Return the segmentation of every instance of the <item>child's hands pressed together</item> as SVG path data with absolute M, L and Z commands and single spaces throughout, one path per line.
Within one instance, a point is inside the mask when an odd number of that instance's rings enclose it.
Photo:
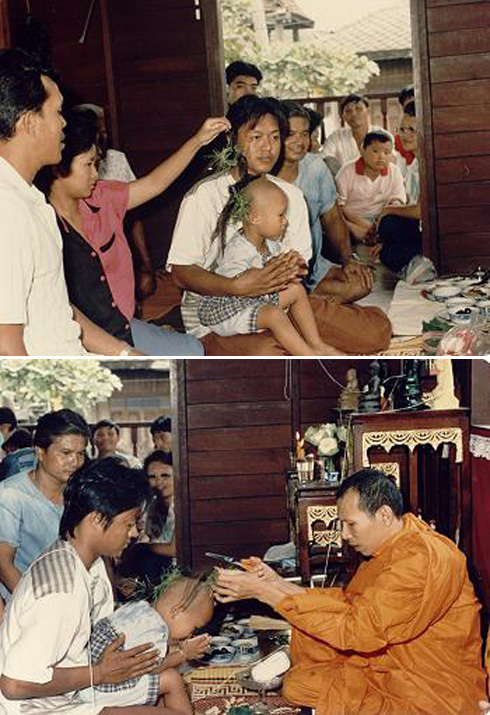
M 207 634 L 203 634 L 190 638 L 189 638 L 182 643 L 180 647 L 186 661 L 197 660 L 201 658 L 205 654 L 209 647 L 210 643 L 210 636 Z

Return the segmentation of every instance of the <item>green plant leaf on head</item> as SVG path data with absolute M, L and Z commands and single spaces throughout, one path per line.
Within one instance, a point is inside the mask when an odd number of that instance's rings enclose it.
M 228 173 L 233 169 L 237 167 L 241 153 L 238 147 L 233 142 L 230 135 L 228 136 L 227 143 L 222 149 L 213 151 L 209 157 L 212 168 L 217 172 L 222 173 Z

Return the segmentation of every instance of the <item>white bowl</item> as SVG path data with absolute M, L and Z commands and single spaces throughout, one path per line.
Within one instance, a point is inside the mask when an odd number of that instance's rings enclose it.
M 249 672 L 239 672 L 235 675 L 237 682 L 245 688 L 255 691 L 261 691 L 259 692 L 277 690 L 282 684 L 283 680 L 282 676 L 277 676 L 273 678 L 265 683 L 255 681 Z
M 210 651 L 211 657 L 208 662 L 212 664 L 224 664 L 228 663 L 234 659 L 236 655 L 236 650 L 234 647 L 227 645 L 223 645 L 219 647 L 212 647 Z
M 432 292 L 433 297 L 438 301 L 443 302 L 452 297 L 459 295 L 461 291 L 459 287 L 448 285 L 450 286 L 444 286 L 436 287 Z
M 479 310 L 480 314 L 487 315 L 485 316 L 490 316 L 490 299 L 486 300 L 478 301 L 477 306 Z
M 258 650 L 258 640 L 257 636 L 253 636 L 255 637 L 251 637 L 236 639 L 233 642 L 233 646 L 239 650 L 248 652 L 250 650 Z
M 464 304 L 460 305 L 452 305 L 448 310 L 450 320 L 457 324 L 466 324 L 470 323 L 473 314 L 479 311 L 476 306 L 468 306 Z
M 456 305 L 461 306 L 471 307 L 475 305 L 476 301 L 470 298 L 460 296 L 456 296 L 448 299 L 447 298 L 446 305 L 449 311 L 452 307 Z
M 232 641 L 231 637 L 223 636 L 215 636 L 210 639 L 210 645 L 212 649 L 215 648 L 221 648 L 222 646 L 226 646 L 231 645 L 231 641 Z

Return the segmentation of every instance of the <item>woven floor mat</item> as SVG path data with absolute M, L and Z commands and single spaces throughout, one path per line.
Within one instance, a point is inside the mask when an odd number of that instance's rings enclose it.
M 229 712 L 231 708 L 248 705 L 253 710 L 254 705 L 260 702 L 259 695 L 248 695 L 246 696 L 236 696 L 224 697 L 208 696 L 199 699 L 192 697 L 192 704 L 196 715 L 224 715 Z M 289 703 L 279 695 L 274 694 L 272 695 L 267 695 L 264 700 L 268 707 L 272 715 L 300 715 L 301 709 Z

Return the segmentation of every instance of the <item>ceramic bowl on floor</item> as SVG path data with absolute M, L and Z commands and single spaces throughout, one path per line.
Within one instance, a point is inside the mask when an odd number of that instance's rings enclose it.
M 237 639 L 233 641 L 233 645 L 236 649 L 236 653 L 234 662 L 239 663 L 249 663 L 257 659 L 259 655 L 258 641 L 256 637 L 254 638 L 247 638 Z
M 468 307 L 472 307 L 476 305 L 476 301 L 473 299 L 461 296 L 454 296 L 456 297 L 449 298 L 446 302 L 447 309 L 449 310 L 455 305 Z
M 236 623 L 228 622 L 223 625 L 220 632 L 221 635 L 228 636 L 235 638 L 243 637 L 242 636 L 244 632 L 244 627 Z
M 460 294 L 460 288 L 456 286 L 452 285 L 444 286 L 437 287 L 432 290 L 432 295 L 435 300 L 442 302 L 444 302 L 448 299 L 456 296 Z
M 224 645 L 219 647 L 213 647 L 209 652 L 209 658 L 206 659 L 208 664 L 217 665 L 221 665 L 230 663 L 235 658 L 236 654 L 236 649 L 232 646 L 228 645 Z
M 448 308 L 448 312 L 449 318 L 453 323 L 458 324 L 469 324 L 471 320 L 473 315 L 478 312 L 478 308 L 475 306 L 468 306 L 464 304 L 456 304 Z
M 282 676 L 276 676 L 269 682 L 265 684 L 256 682 L 251 676 L 250 672 L 239 672 L 236 676 L 237 682 L 245 688 L 255 691 L 269 691 L 276 690 L 281 687 L 283 679 Z
M 487 316 L 490 316 L 490 299 L 486 300 L 483 300 L 478 302 L 477 304 L 480 314 Z
M 219 648 L 223 646 L 227 646 L 232 644 L 232 641 L 231 637 L 227 636 L 215 636 L 210 639 L 210 647 L 213 648 Z

